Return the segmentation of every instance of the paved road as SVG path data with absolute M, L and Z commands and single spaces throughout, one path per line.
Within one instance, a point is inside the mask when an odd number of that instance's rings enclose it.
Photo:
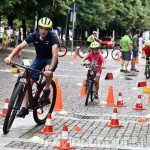
M 140 71 L 140 73 L 134 73 L 135 76 L 127 76 L 128 75 L 120 72 L 120 64 L 109 57 L 106 61 L 107 65 L 107 69 L 103 71 L 100 82 L 100 90 L 99 94 L 100 103 L 95 102 L 90 103 L 88 107 L 84 107 L 85 97 L 80 97 L 80 94 L 82 83 L 86 76 L 87 69 L 81 66 L 80 65 L 81 58 L 73 59 L 73 56 L 67 56 L 59 59 L 59 64 L 54 76 L 54 77 L 58 77 L 59 83 L 62 90 L 63 108 L 66 113 L 55 111 L 52 116 L 53 127 L 57 134 L 48 136 L 39 134 L 38 132 L 45 125 L 37 126 L 32 117 L 32 112 L 24 119 L 16 118 L 10 132 L 4 136 L 2 130 L 4 117 L 0 117 L 0 149 L 9 150 L 18 149 L 16 150 L 27 149 L 52 150 L 54 145 L 58 145 L 61 137 L 62 126 L 65 124 L 68 125 L 71 145 L 77 146 L 76 150 L 99 150 L 136 149 L 143 150 L 150 149 L 150 132 L 149 128 L 150 122 L 150 111 L 149 113 L 150 104 L 146 101 L 148 98 L 148 94 L 143 93 L 141 87 L 138 87 L 138 82 L 146 81 L 146 82 L 149 87 L 149 80 L 146 80 L 144 74 L 144 60 L 140 59 L 137 67 Z M 17 78 L 15 74 L 11 73 L 11 67 L 4 64 L 3 60 L 11 50 L 1 50 L 0 53 L 0 109 L 2 111 L 4 103 L 6 97 L 10 98 L 13 86 Z M 117 101 L 119 92 L 122 92 L 122 98 L 127 107 L 122 108 L 118 108 L 118 118 L 123 127 L 121 128 L 110 128 L 105 125 L 110 121 L 114 107 L 106 105 L 107 101 L 108 91 L 111 84 L 113 86 L 113 90 L 115 102 Z M 142 94 L 142 100 L 143 104 L 147 109 L 143 111 L 136 111 L 132 109 L 136 103 L 138 94 Z M 28 50 L 22 52 L 22 56 L 28 56 L 32 61 L 35 56 L 34 50 L 29 48 Z M 112 73 L 114 80 L 105 80 L 106 73 Z M 81 126 L 82 130 L 77 132 L 72 130 L 75 125 Z M 139 118 L 145 119 L 147 122 L 143 124 L 137 122 Z M 14 62 L 22 63 L 21 58 L 14 57 Z M 128 78 L 132 80 L 125 80 Z

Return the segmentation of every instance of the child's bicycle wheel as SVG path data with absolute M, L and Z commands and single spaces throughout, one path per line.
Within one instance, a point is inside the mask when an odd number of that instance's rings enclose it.
M 85 106 L 87 106 L 89 101 L 89 96 L 91 100 L 92 103 L 94 99 L 94 94 L 93 87 L 94 89 L 93 85 L 94 87 L 93 83 L 89 83 L 89 84 L 87 88 L 87 96 L 85 102 Z
M 145 73 L 146 79 L 149 79 L 150 77 L 150 65 L 146 65 L 146 68 Z

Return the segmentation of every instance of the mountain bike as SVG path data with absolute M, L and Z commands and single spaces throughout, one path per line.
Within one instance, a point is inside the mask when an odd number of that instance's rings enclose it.
M 59 45 L 58 50 L 58 57 L 62 57 L 66 55 L 67 53 L 67 47 L 63 45 Z
M 148 60 L 147 64 L 146 62 L 145 73 L 146 79 L 149 79 L 150 77 L 150 57 L 147 58 Z
M 84 58 L 90 51 L 91 53 L 91 48 L 86 46 L 87 47 L 79 47 L 77 51 L 77 54 L 80 56 L 78 57 Z M 105 48 L 101 49 L 103 48 L 99 48 L 100 55 L 101 54 L 102 54 L 105 60 L 108 56 L 108 52 L 107 47 Z
M 121 48 L 116 47 L 116 48 L 113 49 L 111 53 L 111 55 L 114 60 L 117 60 L 119 56 L 120 59 L 121 55 L 121 52 L 122 54 Z
M 87 94 L 85 102 L 85 106 L 89 105 L 88 104 L 89 98 L 90 97 L 91 102 L 93 102 L 95 93 L 96 93 L 95 82 L 96 73 L 95 69 L 98 68 L 102 69 L 100 68 L 102 67 L 97 67 L 96 65 L 92 65 L 92 66 L 89 64 L 84 64 L 85 67 L 90 69 L 88 69 L 86 84 L 86 92 Z
M 26 66 L 17 64 L 13 62 L 11 65 L 13 67 L 17 68 L 17 66 L 18 66 L 25 69 L 24 73 L 21 75 L 19 75 L 15 84 L 10 100 L 8 107 L 8 110 L 4 121 L 3 130 L 4 134 L 7 134 L 9 131 L 13 123 L 16 116 L 18 110 L 20 110 L 25 94 L 27 91 L 28 89 L 29 101 L 29 109 L 33 111 L 33 116 L 34 120 L 38 125 L 43 124 L 45 123 L 48 113 L 52 113 L 53 111 L 56 99 L 56 86 L 54 81 L 52 80 L 51 84 L 50 85 L 50 89 L 49 102 L 39 102 L 41 95 L 42 97 L 43 91 L 44 86 L 45 88 L 46 82 L 43 73 L 43 71 L 39 71 L 34 69 L 32 69 Z M 40 76 L 39 80 L 37 81 L 34 79 L 32 77 L 30 73 L 30 71 L 33 71 L 39 74 Z M 32 87 L 30 81 L 31 77 L 34 83 Z

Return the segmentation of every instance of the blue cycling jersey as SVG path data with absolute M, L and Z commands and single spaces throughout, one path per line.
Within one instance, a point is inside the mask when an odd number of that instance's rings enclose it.
M 56 36 L 57 35 L 53 35 L 55 34 L 50 32 L 49 33 L 46 39 L 43 41 L 40 39 L 40 35 L 38 31 L 35 32 L 28 36 L 25 40 L 28 44 L 31 43 L 33 43 L 35 47 L 36 53 L 37 56 L 35 56 L 39 59 L 46 58 L 52 58 L 52 46 L 55 44 L 59 44 L 59 42 Z

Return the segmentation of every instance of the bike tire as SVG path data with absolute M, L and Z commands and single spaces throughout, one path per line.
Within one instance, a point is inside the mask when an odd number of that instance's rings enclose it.
M 79 49 L 78 47 L 77 53 L 78 51 L 78 55 L 80 58 L 84 58 L 89 52 L 89 51 L 88 47 L 80 47 Z
M 111 53 L 112 58 L 115 60 L 117 60 L 118 56 L 118 54 L 121 54 L 121 49 L 119 48 L 114 48 Z
M 45 123 L 48 113 L 50 113 L 50 115 L 53 111 L 55 105 L 56 99 L 57 90 L 56 89 L 56 85 L 54 81 L 52 79 L 51 83 L 50 88 L 51 93 L 50 94 L 51 103 L 47 104 L 46 104 L 42 107 L 46 107 L 47 109 L 45 114 L 43 114 L 45 112 L 42 112 L 42 114 L 40 114 L 38 112 L 39 109 L 37 109 L 33 110 L 33 116 L 34 120 L 38 125 L 43 124 Z M 42 90 L 45 86 L 46 84 L 45 80 L 42 84 Z M 41 91 L 43 90 L 39 91 L 39 92 L 43 92 Z M 39 98 L 40 100 L 40 97 Z M 41 116 L 42 115 L 44 116 Z
M 146 79 L 149 79 L 150 78 L 150 74 L 149 65 L 146 65 L 145 72 Z
M 88 105 L 89 97 L 91 93 L 91 83 L 89 83 L 87 88 L 89 88 L 85 91 L 87 91 L 87 94 L 85 102 L 85 106 L 87 106 Z
M 92 82 L 91 87 L 92 91 L 91 92 L 91 102 L 93 102 L 94 98 L 95 90 L 95 86 Z
M 108 56 L 108 49 L 104 48 L 106 49 L 100 49 L 100 52 L 101 54 L 104 58 L 105 60 Z
M 26 92 L 25 85 L 26 84 L 24 84 L 20 82 L 19 82 L 17 86 L 15 88 L 10 99 L 10 103 L 9 104 L 7 113 L 4 121 L 3 130 L 4 134 L 7 134 L 9 131 L 13 123 L 18 110 L 20 109 L 22 102 L 24 98 Z
M 67 53 L 67 48 L 65 46 L 61 46 L 61 52 L 60 50 L 60 46 L 58 49 L 58 57 L 62 57 L 66 55 Z

